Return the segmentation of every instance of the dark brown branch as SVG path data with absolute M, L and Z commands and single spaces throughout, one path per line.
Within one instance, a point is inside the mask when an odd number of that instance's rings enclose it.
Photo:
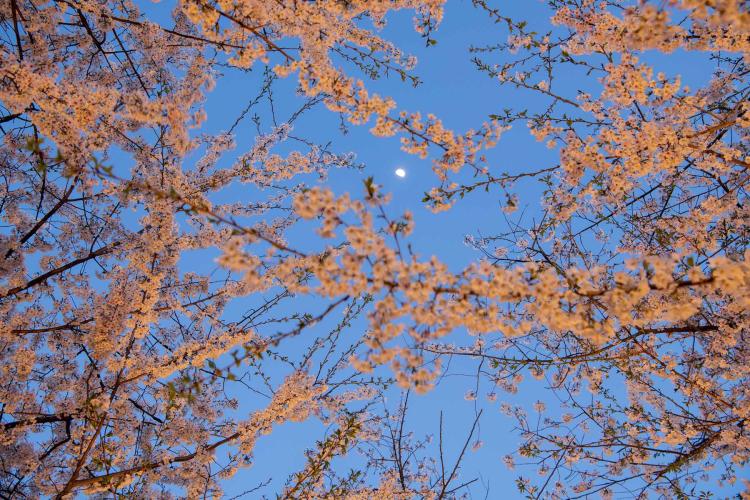
M 115 242 L 110 245 L 105 246 L 95 251 L 91 252 L 87 255 L 69 262 L 64 265 L 47 272 L 34 278 L 25 284 L 11 289 L 3 295 L 0 299 L 6 298 L 12 295 L 15 295 L 33 287 L 78 265 L 98 257 L 111 253 L 115 247 L 119 246 L 119 242 Z
M 19 427 L 59 422 L 70 422 L 73 418 L 73 416 L 68 414 L 46 414 L 33 418 L 15 421 L 2 424 L 4 430 L 10 430 Z

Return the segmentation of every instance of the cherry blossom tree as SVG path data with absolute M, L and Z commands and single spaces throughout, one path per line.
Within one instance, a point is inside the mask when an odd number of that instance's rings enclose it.
M 487 384 L 513 394 L 524 377 L 540 378 L 541 401 L 531 409 L 499 401 L 501 409 L 517 420 L 522 445 L 505 461 L 534 463 L 539 480 L 522 475 L 516 485 L 529 496 L 562 498 L 595 493 L 692 497 L 716 480 L 737 488 L 750 456 L 747 337 L 750 296 L 746 66 L 750 43 L 750 11 L 743 0 L 609 1 L 551 0 L 548 30 L 538 30 L 482 0 L 472 2 L 497 24 L 499 46 L 474 48 L 475 64 L 501 86 L 538 94 L 548 101 L 543 111 L 508 108 L 467 133 L 449 131 L 436 116 L 401 110 L 392 98 L 376 95 L 356 75 L 394 74 L 409 82 L 414 61 L 378 33 L 389 12 L 408 8 L 415 13 L 415 29 L 429 44 L 443 13 L 443 0 L 179 1 L 167 20 L 137 2 L 9 0 L 1 6 L 2 211 L 0 305 L 3 367 L 0 371 L 0 490 L 5 497 L 69 496 L 218 497 L 224 481 L 255 460 L 255 443 L 285 421 L 320 421 L 328 430 L 278 495 L 288 498 L 442 498 L 459 496 L 471 482 L 456 477 L 481 411 L 455 459 L 442 454 L 442 423 L 436 460 L 423 440 L 402 432 L 411 392 L 424 393 L 435 387 L 448 357 L 475 359 Z M 353 158 L 294 136 L 293 124 L 313 106 L 324 106 L 354 125 L 369 123 L 374 136 L 399 136 L 404 150 L 432 161 L 435 186 L 422 201 L 437 212 L 486 191 L 504 196 L 510 231 L 474 241 L 481 257 L 461 272 L 410 251 L 411 214 L 390 215 L 387 194 L 370 178 L 359 193 L 337 194 L 320 182 L 331 168 L 355 168 Z M 250 105 L 274 101 L 274 87 L 281 78 L 295 78 L 304 99 L 298 110 L 243 144 L 234 133 L 247 112 L 230 119 L 219 135 L 206 133 L 203 102 L 223 69 L 263 72 L 263 82 L 249 93 Z M 520 124 L 559 155 L 557 163 L 514 174 L 499 172 L 486 155 L 505 129 Z M 677 51 L 707 60 L 717 71 L 703 87 L 687 88 L 676 76 L 657 73 L 647 55 L 669 57 Z M 542 217 L 530 222 L 513 214 L 525 182 L 543 183 Z M 333 458 L 356 450 L 365 458 L 359 470 L 346 475 L 332 468 Z M 393 383 L 406 391 L 397 409 L 380 404 Z M 189 267 L 190 255 L 211 256 L 218 268 L 206 271 Z M 557 84 L 566 75 L 577 75 L 581 89 Z M 368 319 L 366 333 L 350 326 L 360 314 Z M 315 237 L 299 241 L 296 230 Z
M 1 69 L 3 146 L 2 321 L 2 493 L 6 497 L 90 494 L 154 497 L 181 491 L 189 497 L 219 494 L 221 481 L 252 462 L 255 441 L 279 423 L 315 418 L 337 431 L 323 442 L 310 471 L 290 483 L 288 496 L 318 484 L 331 457 L 346 451 L 371 422 L 364 405 L 350 404 L 378 393 L 389 381 L 350 370 L 348 360 L 363 339 L 341 334 L 373 299 L 361 293 L 329 294 L 309 306 L 286 306 L 314 276 L 288 259 L 305 256 L 287 245 L 284 234 L 298 220 L 291 204 L 309 178 L 324 177 L 330 168 L 353 167 L 352 158 L 289 136 L 295 119 L 320 102 L 357 123 L 376 113 L 390 129 L 404 128 L 405 117 L 389 117 L 393 102 L 368 94 L 362 85 L 333 66 L 332 53 L 345 58 L 353 67 L 404 74 L 411 63 L 391 44 L 358 25 L 363 16 L 378 24 L 389 9 L 417 8 L 417 29 L 427 36 L 440 15 L 440 3 L 391 2 L 348 5 L 338 2 L 179 3 L 166 23 L 155 22 L 134 3 L 88 2 L 13 2 L 2 5 L 3 44 Z M 252 104 L 271 99 L 271 89 L 279 78 L 294 73 L 307 99 L 299 110 L 226 161 L 238 122 L 219 135 L 200 134 L 203 101 L 222 67 L 246 69 L 255 63 L 269 68 Z M 200 272 L 183 264 L 187 254 L 220 248 L 219 269 Z M 339 316 L 328 332 L 315 337 L 304 349 L 287 350 L 286 344 L 335 313 Z M 253 195 L 230 199 L 223 193 L 238 183 Z M 290 140 L 304 149 L 277 153 Z M 227 310 L 239 301 L 248 304 L 240 314 Z M 250 414 L 242 403 L 252 399 Z
M 507 32 L 507 43 L 473 49 L 475 66 L 502 85 L 537 95 L 547 103 L 537 110 L 508 108 L 494 116 L 505 125 L 526 124 L 536 139 L 559 153 L 559 162 L 531 173 L 545 186 L 541 216 L 532 221 L 518 215 L 507 232 L 474 242 L 491 266 L 482 275 L 496 280 L 497 269 L 529 273 L 516 301 L 504 299 L 516 321 L 527 323 L 515 335 L 483 336 L 471 347 L 434 345 L 433 352 L 475 357 L 494 367 L 490 379 L 504 389 L 515 392 L 523 375 L 541 379 L 556 397 L 531 410 L 505 405 L 504 411 L 516 419 L 524 444 L 506 461 L 535 463 L 541 479 L 519 478 L 519 488 L 532 496 L 577 497 L 589 494 L 695 497 L 721 483 L 741 490 L 748 460 L 747 405 L 748 216 L 747 71 L 749 14 L 746 2 L 671 1 L 667 2 L 550 1 L 552 26 L 543 31 L 522 20 L 511 19 L 484 1 L 473 2 Z M 678 76 L 658 72 L 659 63 L 679 51 L 688 60 L 715 71 L 702 87 L 688 88 Z M 507 191 L 508 178 L 488 170 L 480 179 L 461 185 L 441 187 L 430 201 L 447 204 L 481 186 Z M 519 197 L 510 192 L 509 211 Z

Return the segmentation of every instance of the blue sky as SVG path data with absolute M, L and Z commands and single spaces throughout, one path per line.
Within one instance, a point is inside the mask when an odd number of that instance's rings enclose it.
M 465 234 L 495 234 L 504 228 L 498 193 L 478 194 L 447 212 L 432 214 L 421 202 L 424 192 L 437 184 L 430 162 L 402 152 L 397 138 L 376 138 L 369 133 L 369 126 L 349 126 L 346 135 L 339 130 L 339 118 L 321 106 L 306 114 L 295 125 L 294 134 L 321 143 L 332 141 L 332 151 L 353 152 L 364 167 L 362 171 L 344 170 L 332 171 L 326 183 L 338 192 L 362 193 L 362 180 L 370 176 L 394 197 L 387 210 L 395 216 L 408 209 L 415 215 L 416 229 L 410 240 L 416 252 L 424 258 L 434 254 L 458 270 L 480 255 L 464 243 Z M 450 128 L 459 132 L 477 127 L 512 98 L 486 75 L 476 71 L 468 51 L 469 45 L 495 43 L 503 33 L 467 1 L 448 2 L 445 18 L 435 36 L 438 43 L 428 48 L 412 27 L 412 12 L 401 12 L 391 16 L 382 35 L 419 59 L 415 72 L 424 83 L 415 88 L 394 77 L 368 82 L 368 89 L 395 98 L 400 109 L 436 114 Z M 489 405 L 483 397 L 490 389 L 481 390 L 478 402 L 466 401 L 463 396 L 474 387 L 475 364 L 453 360 L 450 373 L 435 391 L 423 396 L 412 395 L 408 424 L 418 437 L 437 434 L 441 409 L 444 421 L 446 456 L 451 462 L 460 452 L 478 409 L 485 407 L 477 435 L 485 444 L 479 451 L 466 453 L 461 480 L 477 478 L 490 489 L 492 499 L 502 492 L 504 498 L 512 498 L 517 473 L 506 470 L 500 458 L 515 448 L 518 439 L 512 432 L 513 422 L 498 412 L 499 401 Z M 269 478 L 274 481 L 265 492 L 277 491 L 289 473 L 304 466 L 303 449 L 319 437 L 320 426 L 313 424 L 285 424 L 257 443 L 254 466 L 240 472 L 226 484 L 228 497 L 240 493 Z M 208 119 L 206 130 L 213 132 L 224 130 L 254 96 L 261 76 L 257 68 L 253 74 L 228 73 L 218 81 L 206 104 Z M 518 171 L 550 164 L 554 159 L 553 153 L 538 145 L 524 128 L 506 133 L 496 150 L 490 152 L 491 165 L 499 170 Z M 280 83 L 274 93 L 277 117 L 287 116 L 302 103 L 294 94 L 295 82 L 291 79 Z M 519 15 L 521 8 L 528 16 L 546 16 L 543 3 L 533 2 L 506 2 Z M 237 131 L 238 151 L 254 141 L 255 125 L 246 119 Z M 538 387 L 522 394 L 521 399 L 529 403 L 538 398 Z M 401 391 L 395 390 L 388 396 L 391 410 L 398 405 Z M 364 320 L 352 325 L 351 335 L 361 335 L 365 327 Z M 474 491 L 478 498 L 484 497 L 484 488 L 478 482 Z M 397 168 L 406 169 L 406 178 L 400 178 L 394 174 Z M 243 407 L 247 409 L 263 401 L 246 401 Z M 522 202 L 535 205 L 538 193 Z M 348 460 L 356 463 L 356 457 L 351 456 L 338 463 L 345 467 Z M 266 112 L 261 104 L 256 112 Z
M 334 153 L 353 153 L 363 168 L 332 170 L 324 184 L 339 193 L 362 194 L 364 180 L 370 177 L 394 198 L 386 210 L 394 217 L 409 209 L 414 214 L 415 230 L 408 242 L 423 260 L 435 255 L 457 272 L 483 255 L 465 243 L 466 236 L 494 235 L 508 230 L 500 191 L 476 191 L 447 212 L 433 214 L 422 203 L 423 194 L 439 183 L 431 168 L 431 158 L 423 159 L 402 152 L 398 138 L 375 138 L 369 131 L 371 124 L 340 129 L 340 118 L 320 104 L 295 121 L 293 134 L 319 144 L 328 144 Z M 546 104 L 534 93 L 504 87 L 475 68 L 468 48 L 505 42 L 508 33 L 467 0 L 448 0 L 444 20 L 433 37 L 438 43 L 430 47 L 413 29 L 411 10 L 390 15 L 382 36 L 419 60 L 413 73 L 423 82 L 415 88 L 394 75 L 367 82 L 368 90 L 395 98 L 399 109 L 437 115 L 447 127 L 459 133 L 479 126 L 491 115 L 509 107 L 538 109 Z M 465 455 L 457 483 L 478 478 L 470 491 L 474 498 L 511 498 L 519 498 L 514 481 L 519 475 L 534 476 L 533 467 L 510 471 L 503 465 L 502 457 L 515 451 L 520 441 L 512 420 L 498 411 L 502 401 L 531 407 L 536 400 L 543 399 L 554 414 L 558 411 L 544 381 L 533 381 L 528 376 L 515 396 L 491 388 L 485 378 L 477 379 L 477 362 L 464 358 L 453 358 L 437 389 L 424 395 L 411 394 L 407 428 L 416 438 L 435 437 L 424 453 L 437 458 L 437 436 L 442 412 L 446 460 L 451 466 L 461 450 L 477 413 L 482 410 L 482 418 L 472 441 L 482 440 L 484 446 Z M 262 492 L 271 497 L 281 490 L 289 475 L 305 467 L 304 451 L 325 435 L 325 428 L 316 421 L 279 425 L 271 435 L 259 438 L 252 467 L 242 470 L 224 484 L 229 498 L 268 480 L 268 487 L 243 498 L 258 498 Z M 207 122 L 197 133 L 216 134 L 227 130 L 257 93 L 263 82 L 263 67 L 257 64 L 250 73 L 227 68 L 206 100 Z M 556 165 L 558 153 L 535 141 L 521 123 L 503 135 L 498 145 L 486 154 L 492 173 L 532 171 Z M 693 55 L 681 53 L 669 55 L 647 54 L 642 57 L 670 76 L 681 75 L 683 82 L 695 87 L 707 80 L 712 69 Z M 540 31 L 550 30 L 548 3 L 543 0 L 495 0 L 503 15 L 526 20 Z M 262 133 L 271 131 L 271 112 L 265 99 L 255 106 L 236 129 L 236 153 L 244 153 L 254 144 L 258 132 L 250 116 L 259 114 Z M 305 101 L 297 95 L 295 75 L 274 84 L 275 114 L 281 123 Z M 537 180 L 518 185 L 519 209 L 512 217 L 525 216 L 525 222 L 540 216 L 539 201 L 542 190 Z M 215 272 L 218 249 L 186 253 L 180 261 L 183 271 Z M 290 354 L 300 354 L 311 342 L 311 336 L 325 333 L 342 317 L 338 314 L 282 345 Z M 311 297 L 299 297 L 281 304 L 280 313 L 320 312 L 329 302 Z M 239 401 L 238 417 L 243 418 L 267 404 L 268 399 L 251 391 L 232 388 Z M 569 97 L 584 85 L 595 90 L 596 80 L 583 81 L 578 74 L 561 74 L 555 85 Z M 149 15 L 170 26 L 169 13 L 177 0 L 157 2 L 138 0 Z M 260 304 L 264 298 L 256 295 L 236 300 L 228 310 L 228 322 Z M 319 236 L 305 230 L 311 226 L 303 224 L 289 232 L 295 246 L 320 246 Z M 246 201 L 259 193 L 244 186 L 232 186 L 220 195 Z M 367 322 L 363 315 L 344 331 L 344 338 L 358 339 L 366 332 Z M 114 150 L 107 161 L 125 175 L 133 160 Z M 354 452 L 334 462 L 339 471 L 362 463 Z M 385 394 L 390 411 L 395 411 L 404 393 L 395 388 Z M 460 345 L 471 344 L 474 338 L 459 330 L 450 338 Z M 263 325 L 258 328 L 264 335 L 289 330 L 289 326 Z M 268 372 L 279 382 L 289 370 L 281 364 Z M 299 145 L 290 140 L 279 148 L 285 152 Z M 477 390 L 477 400 L 466 400 L 466 392 Z M 513 55 L 489 55 L 494 63 Z M 138 211 L 127 219 L 136 226 Z M 486 399 L 491 392 L 497 392 L 496 402 Z M 222 162 L 225 166 L 233 160 L 230 153 Z M 403 178 L 394 174 L 397 169 L 406 170 Z M 189 169 L 197 154 L 184 164 Z

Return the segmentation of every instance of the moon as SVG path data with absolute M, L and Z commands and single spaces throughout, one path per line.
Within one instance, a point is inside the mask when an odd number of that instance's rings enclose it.
M 406 175 L 406 171 L 402 168 L 397 168 L 394 173 L 397 177 L 404 178 Z

